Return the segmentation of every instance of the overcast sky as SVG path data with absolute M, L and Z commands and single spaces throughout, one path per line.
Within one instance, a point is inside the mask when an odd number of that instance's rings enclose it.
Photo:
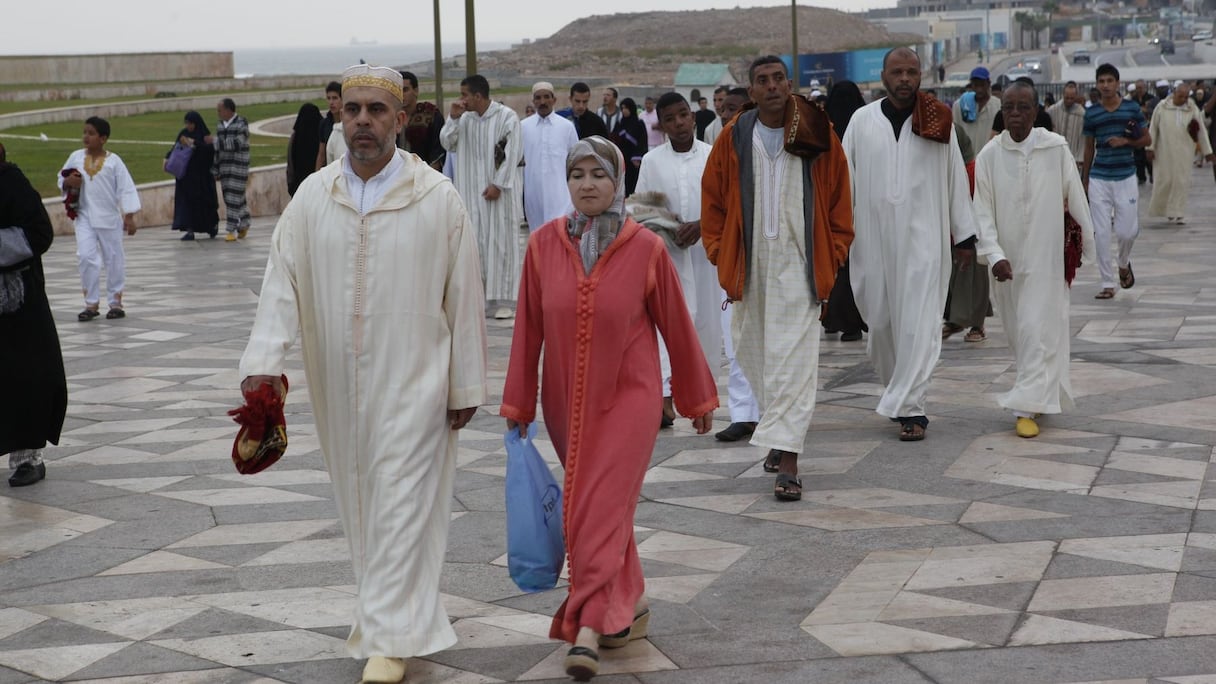
M 171 0 L 62 0 L 49 4 L 3 0 L 5 36 L 0 43 L 0 54 L 19 55 L 178 50 L 228 50 L 258 47 L 302 47 L 347 45 L 353 39 L 391 44 L 431 43 L 433 32 L 430 0 L 374 0 L 304 3 L 297 0 L 239 0 L 234 3 L 182 3 Z M 656 9 L 675 10 L 786 5 L 779 0 L 615 0 L 609 3 L 587 3 L 564 0 L 481 0 L 476 4 L 478 41 L 511 41 L 549 36 L 574 19 L 591 14 L 644 11 Z M 464 41 L 464 0 L 440 0 L 444 42 Z M 848 11 L 895 5 L 896 0 L 823 0 L 807 3 Z

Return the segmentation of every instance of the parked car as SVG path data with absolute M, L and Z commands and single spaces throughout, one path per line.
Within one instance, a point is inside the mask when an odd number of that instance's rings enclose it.
M 1091 64 L 1091 56 L 1087 49 L 1077 49 L 1072 54 L 1071 60 L 1073 64 Z
M 1029 78 L 1033 79 L 1031 72 L 1024 68 L 1016 67 L 1007 71 L 998 79 L 1003 87 L 1004 86 L 1019 78 Z
M 1192 35 L 1192 41 L 1205 41 L 1213 39 L 1213 31 L 1209 30 L 1202 30 L 1197 32 Z
M 1175 54 L 1175 43 L 1171 40 L 1162 40 L 1160 43 L 1160 54 Z
M 941 84 L 942 86 L 951 87 L 966 87 L 970 82 L 970 76 L 969 72 L 964 71 L 962 72 L 957 72 L 949 73 L 946 78 Z
M 1149 40 L 1149 44 L 1153 45 L 1157 45 L 1161 42 L 1161 38 L 1159 37 L 1154 37 Z
M 1024 68 L 1030 72 L 1035 74 L 1042 73 L 1042 64 L 1040 59 L 1035 58 L 1025 60 L 1024 65 L 1023 63 Z

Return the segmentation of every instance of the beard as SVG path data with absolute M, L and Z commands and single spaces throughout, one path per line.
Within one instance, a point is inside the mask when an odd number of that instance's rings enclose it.
M 348 151 L 354 159 L 363 162 L 368 162 L 377 160 L 383 157 L 395 148 L 395 138 L 380 139 L 375 141 L 375 145 L 370 149 L 357 145 L 353 135 L 352 139 L 347 141 Z M 359 143 L 364 143 L 367 141 L 360 140 Z

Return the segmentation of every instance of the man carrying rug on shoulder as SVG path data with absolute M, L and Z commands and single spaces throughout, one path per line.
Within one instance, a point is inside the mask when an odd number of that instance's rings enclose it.
M 823 107 L 794 94 L 784 62 L 772 55 L 755 59 L 748 72 L 753 105 L 726 125 L 712 148 L 702 181 L 701 237 L 709 260 L 717 266 L 719 282 L 733 305 L 732 336 L 738 360 L 764 411 L 750 443 L 770 449 L 764 468 L 778 474 L 773 494 L 780 500 L 799 500 L 803 492 L 796 461 L 804 449 L 815 403 L 819 351 L 821 303 L 828 298 L 853 237 L 853 219 L 847 161 Z
M 885 388 L 875 411 L 901 424 L 900 441 L 922 441 L 928 424 L 925 405 L 932 372 L 939 358 L 942 341 L 940 323 L 951 271 L 951 237 L 960 270 L 970 265 L 974 256 L 975 229 L 967 175 L 949 108 L 920 92 L 921 59 L 909 48 L 894 48 L 884 58 L 882 77 L 888 96 L 856 111 L 842 140 L 852 177 L 856 237 L 850 256 L 851 282 L 859 311 L 870 328 L 867 352 Z

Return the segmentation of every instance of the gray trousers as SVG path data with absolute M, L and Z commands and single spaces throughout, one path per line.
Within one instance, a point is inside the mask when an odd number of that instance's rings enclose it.
M 970 267 L 960 270 L 957 264 L 952 266 L 949 290 L 945 312 L 945 319 L 954 325 L 965 328 L 983 328 L 986 316 L 992 315 L 989 293 L 990 284 L 988 266 L 974 262 Z

